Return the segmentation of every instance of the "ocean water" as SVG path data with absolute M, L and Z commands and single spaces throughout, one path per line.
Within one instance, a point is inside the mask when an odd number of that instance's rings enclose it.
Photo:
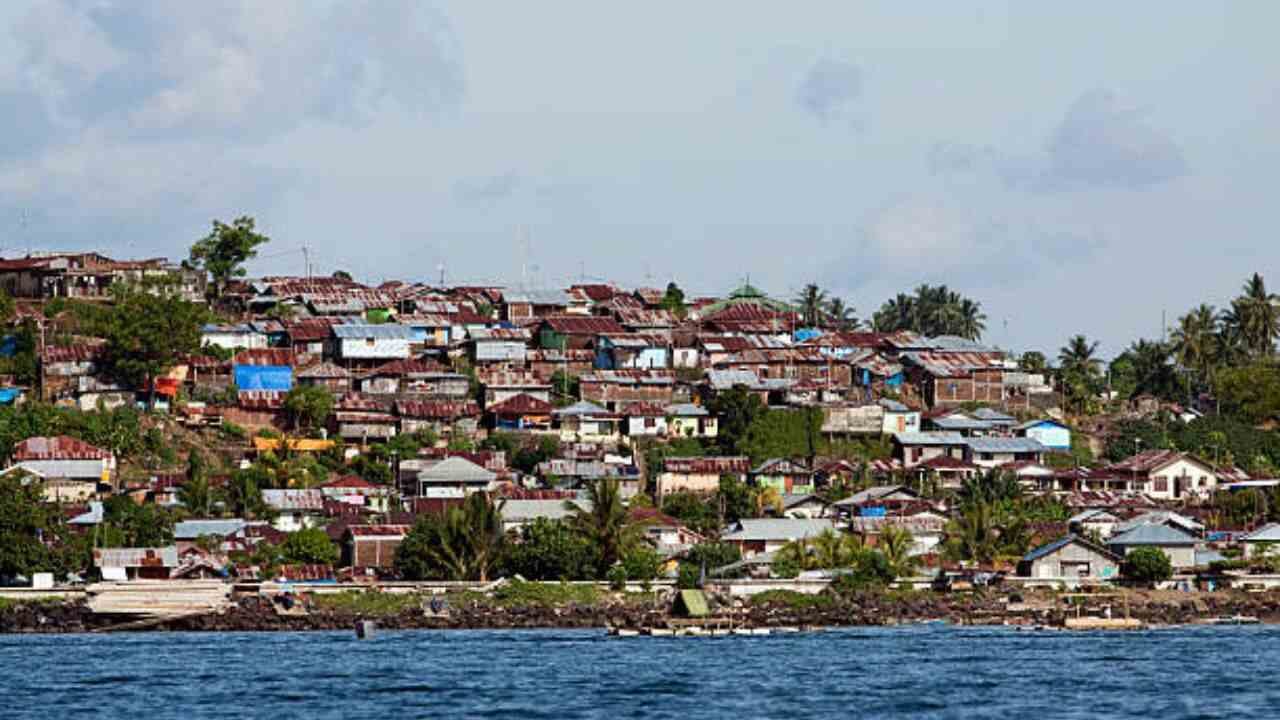
M 712 638 L 609 638 L 601 631 L 457 631 L 379 632 L 373 640 L 359 641 L 350 633 L 191 634 L 181 633 L 38 636 L 0 635 L 0 718 L 363 718 L 799 718 L 803 717 L 964 718 L 1280 718 L 1280 627 L 1177 628 L 1129 633 L 1031 633 L 1002 628 L 904 627 L 837 630 L 812 635 Z

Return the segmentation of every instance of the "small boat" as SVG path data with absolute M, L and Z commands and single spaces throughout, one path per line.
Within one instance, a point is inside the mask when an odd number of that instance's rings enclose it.
M 786 634 L 795 633 L 800 633 L 800 628 L 793 626 L 777 626 L 779 627 L 772 628 L 774 632 Z
M 672 637 L 676 634 L 674 630 L 667 628 L 649 628 L 645 631 L 649 636 L 656 637 Z
M 1248 616 L 1236 614 L 1231 616 L 1222 616 L 1207 618 L 1202 621 L 1203 624 L 1218 625 L 1249 625 L 1260 624 L 1260 619 L 1255 616 Z

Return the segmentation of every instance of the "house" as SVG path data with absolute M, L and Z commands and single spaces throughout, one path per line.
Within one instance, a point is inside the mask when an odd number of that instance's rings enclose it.
M 500 328 L 473 331 L 468 344 L 470 357 L 474 365 L 495 364 L 521 365 L 525 362 L 528 342 L 531 336 L 527 330 L 512 328 Z
M 595 351 L 595 367 L 603 370 L 626 369 L 665 369 L 671 367 L 671 356 L 668 340 L 661 336 L 634 333 L 630 334 L 599 334 L 592 344 Z
M 814 492 L 813 479 L 813 472 L 804 464 L 785 458 L 772 458 L 765 461 L 751 471 L 752 481 L 758 487 L 772 487 L 781 495 L 797 493 L 810 493 Z
M 201 544 L 203 539 L 211 539 L 216 538 L 220 540 L 216 549 L 222 550 L 231 549 L 225 540 L 243 538 L 248 524 L 244 519 L 191 519 L 177 522 L 174 527 L 174 539 L 178 549 L 181 552 Z
M 396 324 L 343 324 L 332 326 L 331 331 L 335 339 L 337 356 L 345 361 L 363 364 L 372 363 L 380 363 L 391 360 L 408 359 L 411 355 L 413 332 L 410 328 Z
M 663 460 L 661 472 L 657 474 L 656 487 L 659 500 L 672 493 L 681 492 L 712 493 L 718 490 L 722 476 L 730 476 L 742 482 L 750 471 L 750 459 L 744 456 L 719 456 L 717 457 L 668 457 Z
M 985 422 L 992 428 L 1002 433 L 1009 433 L 1017 424 L 1017 420 L 1012 416 L 1000 411 L 987 407 L 980 407 L 970 413 L 970 416 L 977 420 Z
M 936 478 L 939 487 L 946 489 L 960 489 L 966 480 L 976 477 L 981 470 L 978 466 L 968 461 L 947 455 L 938 455 L 914 466 L 922 479 Z
M 883 409 L 881 434 L 891 435 L 897 433 L 908 433 L 919 432 L 921 420 L 920 412 L 911 408 L 900 402 L 887 398 L 882 398 L 878 403 Z
M 494 429 L 517 430 L 550 430 L 553 406 L 548 402 L 528 394 L 521 393 L 508 398 L 501 402 L 488 405 L 485 410 L 485 414 L 492 418 Z
M 744 518 L 728 527 L 721 537 L 721 541 L 737 546 L 745 558 L 760 554 L 775 552 L 791 542 L 799 540 L 807 540 L 827 531 L 834 531 L 835 525 L 831 519 L 779 518 L 749 519 Z
M 425 401 L 400 399 L 395 402 L 395 413 L 400 423 L 400 434 L 412 434 L 422 430 L 429 430 L 439 436 L 449 434 L 455 429 L 464 434 L 474 433 L 478 427 L 481 414 L 478 404 L 471 400 L 459 401 L 429 400 Z
M 1144 524 L 1125 532 L 1117 534 L 1107 540 L 1108 549 L 1122 557 L 1138 547 L 1154 547 L 1165 553 L 1169 558 L 1174 569 L 1179 570 L 1194 567 L 1196 563 L 1196 551 L 1197 539 L 1187 534 L 1166 525 L 1152 524 Z
M 416 482 L 419 497 L 437 499 L 461 499 L 475 492 L 488 492 L 493 490 L 498 475 L 463 457 L 452 456 L 431 464 L 417 473 Z
M 1056 489 L 1058 472 L 1054 469 L 1033 461 L 1018 461 L 999 466 L 997 469 L 1004 472 L 1013 474 L 1023 488 L 1036 492 L 1050 492 Z
M 201 329 L 201 346 L 210 345 L 229 350 L 258 349 L 268 347 L 268 338 L 266 334 L 259 331 L 248 323 L 239 324 L 206 324 Z
M 643 507 L 637 507 L 629 509 L 628 518 L 632 523 L 643 528 L 643 536 L 664 558 L 685 552 L 695 545 L 705 541 L 702 535 L 690 529 L 680 521 L 655 508 Z
M 552 316 L 563 315 L 573 300 L 562 290 L 512 290 L 503 292 L 502 297 L 501 310 L 502 320 L 511 323 L 522 323 Z
M 176 546 L 171 545 L 165 547 L 143 548 L 93 548 L 93 563 L 104 580 L 124 581 L 129 580 L 169 580 L 174 568 L 178 567 L 178 552 Z
M 1121 556 L 1082 537 L 1071 534 L 1039 547 L 1027 553 L 1018 564 L 1017 573 L 1022 577 L 1059 581 L 1083 579 L 1099 579 L 1106 580 L 1117 578 L 1120 573 Z
M 1153 510 L 1138 515 L 1116 525 L 1114 529 L 1115 533 L 1124 533 L 1146 524 L 1164 525 L 1184 533 L 1197 537 L 1202 536 L 1205 530 L 1205 526 L 1194 519 L 1178 513 L 1166 510 Z
M 792 518 L 823 518 L 832 516 L 830 504 L 817 495 L 808 493 L 782 495 L 782 516 Z
M 996 431 L 996 426 L 987 421 L 978 419 L 962 412 L 954 411 L 949 411 L 940 414 L 927 417 L 925 421 L 927 427 L 931 430 L 953 432 L 966 437 L 975 437 L 993 435 Z
M 625 417 L 625 434 L 629 437 L 665 437 L 668 433 L 668 423 L 665 407 L 657 404 L 640 402 L 626 405 L 621 414 Z
M 1068 519 L 1068 525 L 1072 532 L 1079 534 L 1094 534 L 1105 540 L 1111 536 L 1116 526 L 1120 523 L 1120 519 L 1109 511 L 1099 508 L 1095 508 L 1082 511 Z
M 40 436 L 30 437 L 16 443 L 11 456 L 12 465 L 5 472 L 18 468 L 42 478 L 45 484 L 45 492 L 55 500 L 78 500 L 95 493 L 99 484 L 111 484 L 117 465 L 115 456 L 111 451 L 99 448 L 78 439 L 63 435 L 51 437 Z
M 1244 558 L 1251 559 L 1264 557 L 1275 554 L 1280 547 L 1280 523 L 1270 523 L 1248 534 L 1240 540 Z
M 286 393 L 293 387 L 293 369 L 296 359 L 292 351 L 284 348 L 260 348 L 240 351 L 232 360 L 233 382 L 240 392 L 265 392 Z
M 902 512 L 861 514 L 847 518 L 848 530 L 863 540 L 864 544 L 874 547 L 879 541 L 885 530 L 890 528 L 908 531 L 913 541 L 908 554 L 915 556 L 930 554 L 936 552 L 945 539 L 947 519 L 944 515 L 934 511 L 927 503 L 913 503 L 902 507 Z
M 680 403 L 669 405 L 665 409 L 665 415 L 667 419 L 668 434 L 672 437 L 714 438 L 718 435 L 718 420 L 703 407 L 692 403 Z
M 580 398 L 617 410 L 631 403 L 657 403 L 665 406 L 672 403 L 675 384 L 674 376 L 669 371 L 653 370 L 602 370 L 583 375 L 579 378 Z
M 56 298 L 70 298 L 86 300 L 106 300 L 111 298 L 111 287 L 118 283 L 136 284 L 148 280 L 162 280 L 171 282 L 183 299 L 193 302 L 203 301 L 207 278 L 205 273 L 175 265 L 161 258 L 126 261 L 118 261 L 94 252 L 41 252 L 14 259 L 0 260 L 0 288 L 10 297 L 37 300 Z
M 265 489 L 261 491 L 263 502 L 277 514 L 271 525 L 278 531 L 288 533 L 320 525 L 324 514 L 324 495 L 320 489 L 291 489 Z
M 1190 454 L 1171 450 L 1149 450 L 1103 468 L 1104 472 L 1119 480 L 1128 482 L 1130 491 L 1144 493 L 1156 499 L 1165 500 L 1176 500 L 1188 497 L 1207 497 L 1215 491 L 1219 478 L 1211 465 Z
M 539 519 L 554 521 L 564 520 L 575 514 L 566 505 L 566 498 L 538 499 L 509 498 L 501 501 L 503 527 L 506 532 L 516 532 Z M 588 500 L 573 500 L 578 506 L 588 509 L 592 506 Z
M 537 334 L 539 347 L 546 349 L 591 349 L 599 336 L 626 336 L 626 330 L 614 320 L 608 317 L 580 315 L 568 315 L 545 318 L 538 326 Z
M 555 409 L 552 414 L 559 421 L 561 440 L 568 442 L 605 442 L 618 440 L 621 434 L 622 416 L 599 406 L 594 403 L 584 400 L 563 408 Z
M 387 569 L 393 566 L 396 551 L 412 527 L 404 524 L 379 524 L 377 525 L 350 525 L 346 529 L 342 546 L 344 564 L 354 568 L 378 568 Z
M 338 399 L 334 406 L 331 424 L 340 438 L 366 443 L 371 440 L 388 440 L 398 434 L 399 420 L 389 412 L 389 403 L 375 398 L 354 393 L 350 393 Z
M 966 438 L 956 433 L 946 432 L 903 432 L 893 434 L 894 457 L 902 462 L 904 468 L 912 468 L 927 460 L 940 456 L 947 456 L 957 459 L 963 459 L 966 447 Z
M 286 343 L 296 354 L 314 357 L 333 357 L 335 343 L 331 330 L 332 325 L 337 324 L 337 320 L 333 318 L 303 318 L 296 320 L 291 320 L 285 326 Z
M 1052 419 L 1039 419 L 1026 422 L 1016 427 L 1016 433 L 1020 436 L 1034 439 L 1038 441 L 1048 449 L 1058 451 L 1069 451 L 1071 447 L 1071 430 L 1067 425 Z
M 481 376 L 484 403 L 486 408 L 490 405 L 500 403 L 517 395 L 524 394 L 534 397 L 544 402 L 551 402 L 551 385 L 538 379 L 530 374 L 517 372 L 495 372 Z
M 1040 464 L 1047 449 L 1036 440 L 1031 438 L 974 437 L 965 439 L 965 459 L 980 467 L 988 469 L 1011 463 L 1028 461 Z
M 319 488 L 325 500 L 366 508 L 379 512 L 387 512 L 389 508 L 388 500 L 390 495 L 390 488 L 373 484 L 358 476 L 352 475 L 346 475 L 322 484 Z
M 352 374 L 345 369 L 331 362 L 325 361 L 317 363 L 297 372 L 295 378 L 299 385 L 324 387 L 334 394 L 341 395 L 351 390 Z

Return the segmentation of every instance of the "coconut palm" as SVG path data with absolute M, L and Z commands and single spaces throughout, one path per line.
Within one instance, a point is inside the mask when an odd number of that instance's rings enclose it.
M 896 577 L 904 577 L 912 575 L 920 560 L 912 554 L 914 539 L 909 530 L 896 525 L 885 525 L 879 534 L 876 547 L 882 553 Z
M 754 493 L 755 508 L 757 517 L 763 516 L 769 511 L 775 514 L 780 514 L 784 506 L 783 499 L 777 488 L 766 484 Z
M 1269 292 L 1262 276 L 1255 272 L 1242 288 L 1242 295 L 1233 300 L 1229 309 L 1224 313 L 1223 321 L 1237 333 L 1251 354 L 1256 357 L 1269 356 L 1274 354 L 1276 337 L 1280 335 L 1280 296 Z
M 563 506 L 570 512 L 569 523 L 579 534 L 593 544 L 599 552 L 599 564 L 597 568 L 600 577 L 604 577 L 607 572 L 621 557 L 624 552 L 638 541 L 643 528 L 629 521 L 626 507 L 621 495 L 620 485 L 617 479 L 605 478 L 587 485 L 587 500 L 590 504 L 584 507 L 573 501 L 566 501 Z
M 1180 318 L 1172 336 L 1172 350 L 1177 363 L 1184 368 L 1195 373 L 1202 384 L 1207 381 L 1216 357 L 1216 352 L 1219 324 L 1217 312 L 1211 305 L 1201 304 Z
M 178 499 L 190 513 L 198 517 L 208 517 L 213 503 L 213 490 L 208 481 L 203 475 L 198 475 L 187 480 L 178 490 Z
M 851 567 L 856 564 L 863 549 L 860 541 L 854 536 L 839 533 L 829 529 L 807 540 L 795 540 L 788 543 L 781 549 L 775 561 L 790 565 L 801 570 L 832 569 Z
M 1066 345 L 1060 348 L 1058 357 L 1060 370 L 1065 374 L 1075 372 L 1090 378 L 1098 374 L 1102 361 L 1095 356 L 1099 343 L 1095 341 L 1091 343 L 1083 334 L 1070 337 Z
M 1177 384 L 1176 374 L 1169 362 L 1171 351 L 1170 346 L 1161 342 L 1142 339 L 1134 343 L 1129 350 L 1133 363 L 1136 386 L 1134 390 L 1134 395 L 1147 394 L 1162 398 L 1171 398 L 1176 394 Z
M 958 307 L 959 317 L 958 335 L 967 339 L 975 341 L 979 340 L 986 328 L 985 324 L 986 316 L 981 310 L 981 304 L 975 301 L 966 298 L 961 300 Z
M 487 493 L 473 493 L 467 497 L 461 506 L 449 508 L 435 525 L 433 536 L 426 545 L 426 550 L 434 565 L 442 570 L 444 575 L 452 580 L 475 580 L 486 582 L 504 546 L 505 536 L 501 514 L 501 504 L 495 503 Z
M 842 331 L 856 330 L 860 324 L 855 315 L 855 309 L 846 305 L 843 299 L 837 297 L 831 299 L 827 305 L 826 312 L 829 323 L 835 330 Z
M 816 284 L 807 284 L 796 298 L 795 303 L 805 325 L 809 327 L 818 327 L 822 322 L 827 300 L 826 293 Z

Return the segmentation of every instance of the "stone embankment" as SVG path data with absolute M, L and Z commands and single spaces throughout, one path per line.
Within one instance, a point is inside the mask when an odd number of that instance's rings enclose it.
M 438 614 L 412 602 L 393 612 L 363 613 L 344 608 L 328 608 L 304 602 L 303 608 L 283 615 L 267 598 L 243 597 L 223 613 L 178 617 L 141 626 L 125 624 L 127 620 L 93 613 L 84 603 L 14 603 L 0 609 L 0 633 L 69 633 L 102 631 L 120 628 L 172 631 L 226 632 L 350 630 L 358 620 L 371 619 L 384 629 L 488 629 L 634 627 L 661 626 L 669 616 L 665 610 L 654 609 L 658 603 L 639 603 L 608 599 L 592 604 L 514 606 L 471 601 L 452 605 Z M 965 625 L 1056 624 L 1075 611 L 1060 599 L 1049 594 L 1024 597 L 993 594 L 940 594 L 923 592 L 902 594 L 867 593 L 849 597 L 803 596 L 760 598 L 750 601 L 712 598 L 716 614 L 733 614 L 735 623 L 750 626 L 875 626 L 934 621 Z M 1280 623 L 1280 593 L 1132 593 L 1128 597 L 1128 613 L 1149 624 L 1189 624 L 1222 617 L 1247 616 L 1268 623 Z M 1125 611 L 1121 600 L 1106 599 L 1117 617 Z M 1086 612 L 1099 610 L 1103 599 L 1089 599 L 1084 605 Z

